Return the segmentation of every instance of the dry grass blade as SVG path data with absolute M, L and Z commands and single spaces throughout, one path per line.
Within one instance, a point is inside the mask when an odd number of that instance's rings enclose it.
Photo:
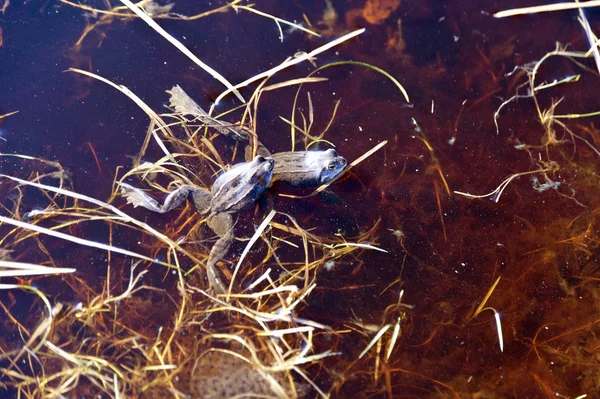
M 491 192 L 487 194 L 481 195 L 474 195 L 467 193 L 458 191 L 454 191 L 455 194 L 461 195 L 466 197 L 470 199 L 480 199 L 490 197 L 494 202 L 498 202 L 503 192 L 510 183 L 515 179 L 521 176 L 528 175 L 544 173 L 549 171 L 552 169 L 544 169 L 527 172 L 523 172 L 511 175 L 502 182 L 496 189 Z
M 76 3 L 66 0 L 59 0 L 60 2 L 71 6 L 77 8 L 96 14 L 100 14 L 115 17 L 131 18 L 131 15 L 128 13 L 122 13 L 118 11 L 127 9 L 121 6 L 122 7 L 116 7 L 108 11 L 99 9 L 89 6 L 82 4 Z
M 45 343 L 52 330 L 52 323 L 54 315 L 59 312 L 62 306 L 59 304 L 53 309 L 46 295 L 35 287 L 26 285 L 4 284 L 0 284 L 0 290 L 11 290 L 16 289 L 30 291 L 37 295 L 42 301 L 46 307 L 48 313 L 47 317 L 43 320 L 41 322 L 30 336 L 23 348 L 12 358 L 11 363 L 8 369 L 12 368 L 17 362 L 23 354 L 29 351 L 36 353 Z M 39 337 L 41 337 L 40 342 L 34 347 L 32 347 L 34 341 Z
M 51 315 L 52 313 L 52 307 L 48 299 L 41 291 L 34 287 L 26 285 L 8 284 L 0 284 L 0 289 L 4 290 L 7 289 L 20 289 L 24 290 L 31 291 L 37 295 L 41 298 L 48 311 L 48 314 Z
M 119 0 L 124 4 L 153 29 L 167 40 L 200 67 L 210 74 L 214 78 L 227 87 L 230 92 L 233 92 L 240 101 L 245 102 L 240 93 L 220 74 L 215 70 L 203 62 L 190 51 L 180 42 L 169 34 L 162 28 L 149 16 L 142 10 L 129 0 Z
M 400 334 L 400 318 L 398 318 L 397 322 L 394 327 L 394 332 L 393 330 L 392 336 L 389 342 L 385 357 L 386 361 L 389 361 L 397 340 Z
M 348 172 L 350 170 L 369 157 L 388 143 L 388 142 L 389 141 L 385 140 L 380 143 L 352 162 L 349 165 L 345 170 L 344 173 Z
M 12 111 L 14 112 L 5 113 L 7 114 L 0 115 L 0 120 L 4 119 L 5 118 L 18 113 L 20 111 Z
M 388 251 L 370 244 L 357 243 L 353 243 L 343 242 L 345 243 L 341 243 L 333 245 L 324 245 L 324 247 L 334 250 L 337 248 L 344 247 L 354 247 L 370 249 L 386 253 L 388 253 Z
M 580 7 L 579 12 L 579 21 L 583 27 L 585 33 L 587 38 L 590 45 L 590 49 L 589 51 L 593 53 L 594 58 L 597 68 L 597 69 L 600 74 L 600 53 L 598 52 L 597 39 L 592 30 L 589 24 L 589 22 L 585 15 L 584 11 Z M 576 4 L 578 1 L 576 0 Z
M 195 20 L 217 13 L 225 12 L 232 7 L 232 5 L 237 4 L 243 0 L 235 0 L 230 3 L 212 10 L 206 11 L 199 14 L 188 16 L 170 12 L 153 14 L 152 17 L 159 19 L 171 19 L 188 21 Z M 68 0 L 58 0 L 61 2 L 80 9 L 93 13 L 93 15 L 99 14 L 108 16 L 126 18 L 130 18 L 133 16 L 129 13 L 121 13 L 120 10 L 126 10 L 126 7 L 121 6 L 112 8 L 110 11 L 99 9 L 86 5 L 72 2 Z M 137 5 L 143 7 L 148 7 L 148 3 L 154 3 L 151 1 L 145 0 L 138 3 Z M 166 7 L 174 5 L 174 3 L 170 3 L 165 6 Z
M 393 327 L 392 326 L 391 324 L 387 324 L 379 330 L 379 331 L 366 347 L 361 353 L 358 358 L 360 359 L 378 342 L 389 328 Z
M 504 346 L 503 336 L 501 322 L 500 313 L 495 310 L 496 309 L 489 307 L 487 307 L 480 310 L 482 311 L 489 310 L 493 312 L 494 314 L 494 318 L 495 324 L 497 331 L 499 346 L 500 349 L 502 353 L 503 352 Z
M 281 286 L 273 289 L 269 289 L 254 293 L 250 294 L 231 294 L 230 297 L 241 298 L 248 298 L 257 299 L 261 297 L 269 296 L 275 294 L 286 293 L 286 292 L 290 293 L 294 293 L 299 292 L 299 288 L 295 286 Z M 257 285 L 264 279 L 258 279 L 252 283 L 252 284 L 248 289 Z
M 545 5 L 528 7 L 513 9 L 502 11 L 494 14 L 494 17 L 499 18 L 509 17 L 519 15 L 540 13 L 544 12 L 559 11 L 584 8 L 591 7 L 596 7 L 600 6 L 600 0 L 593 0 L 591 1 L 587 1 L 583 3 L 575 3 L 571 2 L 565 3 L 547 4 Z
M 489 308 L 494 311 L 494 315 L 498 336 L 499 342 L 499 346 L 502 353 L 503 352 L 504 344 L 503 340 L 503 336 L 499 312 L 492 308 Z
M 12 154 L 0 153 L 1 158 L 2 157 L 13 157 L 28 160 L 32 160 L 43 163 L 49 165 L 58 169 L 62 169 L 59 163 L 54 161 L 50 161 L 35 157 L 19 154 Z
M 319 34 L 306 28 L 301 25 L 293 23 L 266 13 L 257 10 L 251 6 L 247 6 L 231 5 L 236 11 L 240 10 L 244 10 L 250 12 L 272 19 L 279 25 L 281 23 L 292 27 L 310 34 L 314 36 L 321 37 Z M 280 27 L 281 41 L 283 41 L 283 35 Z
M 114 365 L 108 362 L 104 359 L 96 356 L 85 356 L 68 353 L 52 343 L 46 340 L 45 345 L 50 350 L 65 359 L 79 367 L 84 368 L 90 367 L 98 369 L 99 368 L 107 368 L 111 370 L 122 379 L 124 377 L 121 371 Z
M 236 4 L 243 0 L 235 0 L 215 9 L 211 10 L 198 14 L 189 16 L 178 14 L 173 14 L 174 16 L 172 18 L 171 14 L 163 15 L 159 15 L 155 18 L 168 18 L 180 20 L 189 21 L 200 19 L 213 14 L 218 13 L 226 12 Z
M 472 317 L 473 318 L 477 316 L 483 309 L 496 287 L 499 282 L 500 282 L 501 278 L 502 277 L 498 277 L 491 287 L 488 291 L 481 303 L 476 310 Z
M 77 270 L 73 268 L 54 268 L 35 264 L 0 260 L 0 277 L 17 277 L 37 275 L 46 275 L 61 274 L 72 273 Z M 3 268 L 9 270 L 2 270 Z
M 244 87 L 258 80 L 269 77 L 282 70 L 302 62 L 313 59 L 317 55 L 326 51 L 350 39 L 363 33 L 365 30 L 364 28 L 347 34 L 308 53 L 304 53 L 296 57 L 287 60 L 281 64 L 269 70 L 254 76 L 247 80 L 236 85 L 231 89 L 227 90 L 218 96 L 210 110 L 208 115 L 212 114 L 215 105 L 219 103 L 223 98 L 234 90 Z
M 157 124 L 165 133 L 166 136 L 173 135 L 166 123 L 146 104 L 136 95 L 123 85 L 118 85 L 100 76 L 87 71 L 74 68 L 69 68 L 68 71 L 79 73 L 101 81 L 113 87 L 124 94 L 135 102 L 150 118 L 152 122 Z M 153 130 L 152 134 L 155 140 L 165 155 L 167 156 L 175 163 L 176 161 L 167 149 L 162 141 Z
M 294 367 L 293 370 L 297 373 L 307 382 L 313 387 L 323 399 L 327 399 L 331 396 L 326 393 L 313 381 L 301 370 L 297 367 Z
M 281 311 L 281 316 L 287 316 L 291 314 L 295 307 L 303 301 L 305 297 L 306 297 L 316 288 L 316 284 L 312 284 L 314 285 L 309 286 L 296 300 L 285 309 Z M 316 325 L 311 323 L 312 326 Z M 325 328 L 323 327 L 317 327 L 320 328 Z M 310 323 L 305 323 L 308 324 Z
M 165 235 L 159 232 L 148 225 L 135 219 L 113 206 L 88 196 L 72 192 L 68 190 L 37 183 L 31 182 L 10 176 L 0 174 L 0 177 L 4 177 L 23 184 L 28 185 L 86 201 L 110 210 L 122 218 L 124 222 L 130 223 L 143 229 L 168 245 L 172 250 L 176 250 L 181 252 L 197 263 L 201 263 L 198 259 L 183 248 L 177 243 L 173 241 Z M 82 239 L 48 229 L 14 220 L 9 218 L 3 217 L 8 224 L 15 225 L 19 224 L 18 226 L 26 229 L 51 235 L 87 246 L 112 251 L 131 256 L 148 261 L 179 270 L 179 268 L 174 265 L 150 258 L 146 256 L 104 244 Z
M 227 294 L 226 301 L 230 301 L 229 300 L 231 293 L 235 278 L 244 259 L 247 254 L 253 245 L 258 239 L 262 233 L 266 228 L 270 222 L 273 217 L 275 216 L 276 212 L 275 210 L 271 210 L 256 230 L 252 237 L 246 246 L 240 257 L 240 258 L 234 270 L 229 286 Z
M 314 331 L 314 327 L 304 326 L 305 327 L 300 327 L 278 330 L 273 330 L 262 332 L 258 332 L 256 336 L 265 336 L 281 338 L 285 335 L 291 334 L 295 334 L 305 332 L 305 333 Z
M 327 81 L 329 78 L 313 77 L 307 77 L 305 78 L 300 78 L 287 81 L 275 84 L 262 88 L 262 91 L 265 92 L 278 89 L 285 87 L 302 84 L 307 83 L 313 83 Z
M 337 111 L 341 102 L 341 98 L 336 101 L 332 114 L 328 123 L 324 130 L 323 130 L 319 136 L 319 139 L 321 139 L 330 128 L 333 123 L 334 120 L 337 113 Z
M 110 296 L 103 301 L 104 306 L 105 305 L 112 302 L 118 302 L 126 299 L 132 296 L 136 292 L 141 290 L 145 288 L 145 286 L 141 286 L 136 288 L 136 286 L 141 280 L 148 270 L 144 270 L 139 273 L 135 276 L 135 270 L 139 262 L 135 262 L 131 267 L 128 283 L 127 289 L 121 294 L 117 296 Z
M 321 70 L 327 68 L 337 66 L 349 65 L 353 65 L 365 67 L 373 70 L 383 75 L 391 81 L 400 91 L 402 95 L 406 102 L 410 104 L 409 96 L 407 92 L 400 82 L 387 72 L 379 67 L 367 63 L 356 61 L 338 61 L 322 66 L 316 70 Z
M 165 266 L 172 266 L 168 264 L 131 251 L 108 245 L 84 239 L 56 231 L 31 224 L 19 221 L 2 216 L 0 216 L 0 222 L 4 223 L 24 229 L 44 234 L 82 245 L 111 252 L 113 252 L 132 257 L 152 262 L 155 262 Z
M 383 75 L 391 81 L 400 91 L 407 103 L 410 103 L 408 94 L 404 88 L 399 82 L 399 81 L 382 69 L 367 63 L 355 61 L 338 61 L 340 62 L 335 62 L 324 65 L 317 68 L 308 75 L 309 77 L 325 69 L 336 66 L 355 65 L 365 67 L 373 70 Z M 291 117 L 291 122 L 287 122 L 291 125 L 291 133 L 290 131 L 293 152 L 295 149 L 295 130 L 297 127 L 295 122 L 296 106 L 301 88 L 299 87 L 294 98 Z M 328 126 L 326 130 L 330 127 Z
M 113 206 L 104 202 L 88 196 L 60 188 L 38 183 L 36 183 L 10 176 L 1 174 L 0 177 L 4 177 L 22 184 L 61 194 L 67 196 L 89 202 L 98 206 L 108 209 L 125 220 L 126 222 L 130 222 L 146 230 L 166 242 L 173 242 L 167 237 L 144 223 L 140 222 Z

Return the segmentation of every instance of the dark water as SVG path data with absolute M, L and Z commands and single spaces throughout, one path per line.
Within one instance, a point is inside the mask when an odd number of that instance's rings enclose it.
M 275 66 L 297 51 L 311 50 L 350 30 L 366 27 L 366 33 L 316 58 L 319 65 L 346 59 L 373 64 L 394 76 L 406 88 L 412 103 L 406 104 L 396 87 L 381 74 L 356 66 L 331 67 L 318 75 L 330 80 L 310 86 L 317 132 L 326 126 L 337 98 L 342 102 L 327 137 L 351 161 L 386 139 L 389 143 L 354 169 L 349 177 L 333 186 L 343 205 L 324 204 L 317 197 L 306 201 L 278 200 L 275 206 L 302 221 L 354 236 L 376 225 L 375 242 L 389 253 L 366 251 L 330 272 L 319 273 L 318 286 L 300 315 L 345 331 L 352 320 L 379 327 L 396 321 L 400 313 L 384 313 L 403 289 L 401 334 L 390 360 L 375 371 L 375 354 L 353 363 L 374 335 L 353 333 L 317 337 L 316 347 L 342 352 L 322 363 L 330 374 L 311 366 L 309 373 L 333 397 L 445 397 L 482 398 L 595 397 L 599 395 L 598 336 L 598 213 L 598 116 L 564 122 L 577 137 L 573 140 L 563 126 L 554 126 L 561 145 L 544 146 L 544 130 L 531 99 L 521 99 L 501 110 L 497 135 L 493 113 L 526 79 L 508 74 L 516 66 L 538 60 L 560 42 L 582 52 L 588 48 L 575 10 L 495 20 L 493 12 L 520 6 L 522 2 L 446 1 L 405 2 L 379 25 L 360 17 L 345 19 L 365 1 L 333 1 L 339 18 L 331 37 L 309 39 L 299 32 L 287 33 L 281 44 L 275 23 L 253 14 L 228 12 L 191 22 L 161 20 L 160 25 L 233 83 Z M 72 186 L 78 192 L 104 200 L 110 196 L 115 169 L 138 152 L 148 128 L 148 118 L 131 100 L 107 85 L 64 71 L 71 67 L 89 70 L 127 87 L 157 111 L 165 110 L 166 90 L 179 83 L 202 106 L 208 106 L 224 88 L 140 21 L 116 22 L 88 35 L 78 52 L 73 48 L 86 24 L 83 11 L 53 1 L 10 5 L 0 19 L 0 114 L 20 111 L 0 122 L 0 153 L 24 154 L 56 161 L 72 173 Z M 579 60 L 588 70 L 557 57 L 542 66 L 536 84 L 582 73 L 580 82 L 548 90 L 537 96 L 542 110 L 563 97 L 556 114 L 593 112 L 599 109 L 596 68 L 591 59 Z M 295 89 L 286 89 L 263 95 L 256 125 L 262 142 L 273 151 L 289 150 L 289 128 L 278 116 L 290 117 Z M 82 281 L 105 276 L 106 254 L 47 240 L 58 266 L 75 265 Z M 510 184 L 497 203 L 486 199 L 468 200 L 452 191 L 484 194 L 493 190 L 509 175 L 538 169 L 552 161 L 560 167 L 546 174 L 559 188 L 540 192 L 531 176 L 544 183 L 542 174 L 519 177 Z M 326 3 L 258 1 L 257 8 L 288 20 L 301 20 L 303 12 L 313 23 L 321 19 Z M 35 282 L 56 301 L 86 300 L 87 289 L 62 289 L 57 280 Z M 19 291 L 0 296 L 13 315 L 26 319 L 33 299 Z M 39 164 L 1 157 L 2 173 L 31 179 Z M 498 277 L 500 281 L 486 304 L 500 313 L 505 349 L 501 352 L 492 310 L 472 315 Z M 47 198 L 27 189 L 20 212 L 47 206 Z M 277 82 L 305 76 L 314 68 L 302 63 L 276 76 Z M 191 14 L 216 6 L 197 2 L 177 2 L 176 12 Z M 102 223 L 83 228 L 87 238 L 106 241 L 107 228 Z M 149 216 L 140 210 L 130 212 L 160 227 L 173 222 L 176 216 Z M 47 259 L 32 248 L 22 248 L 16 259 L 33 262 Z M 125 231 L 115 231 L 120 247 L 140 250 Z M 12 209 L 11 183 L 0 181 L 3 205 Z M 405 46 L 392 46 L 400 18 Z M 5 330 L 4 342 L 19 342 L 18 332 Z M 217 108 L 221 111 L 238 104 L 231 95 Z M 591 27 L 597 31 L 596 13 L 588 11 Z M 416 119 L 425 136 L 418 136 L 410 118 Z M 161 156 L 157 148 L 150 148 L 147 158 Z M 527 152 L 514 147 L 523 143 L 531 145 Z M 241 91 L 247 98 L 256 86 Z M 307 110 L 306 97 L 301 97 L 300 106 Z M 419 137 L 427 137 L 431 152 Z

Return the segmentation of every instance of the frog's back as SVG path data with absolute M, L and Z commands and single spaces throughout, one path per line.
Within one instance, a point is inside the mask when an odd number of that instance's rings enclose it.
M 277 373 L 259 369 L 245 361 L 228 353 L 214 351 L 203 354 L 197 361 L 192 372 L 190 384 L 190 391 L 192 398 L 215 399 L 238 397 L 279 397 L 276 392 L 281 389 L 286 393 L 286 397 L 293 398 L 301 398 L 307 395 L 309 389 L 301 384 L 294 384 L 296 389 L 293 389 L 289 381 L 283 373 Z M 278 390 L 273 385 L 278 385 Z
M 346 165 L 346 159 L 340 156 L 332 149 L 321 151 L 305 151 L 285 152 L 275 153 L 272 156 L 275 161 L 275 167 L 272 182 L 281 181 L 296 187 L 316 187 L 329 181 L 338 176 L 343 170 Z
M 211 190 L 212 195 L 211 210 L 212 214 L 223 213 L 237 213 L 251 208 L 269 185 L 271 180 L 274 164 L 273 159 L 258 156 L 251 162 L 247 162 L 236 165 L 220 176 L 215 182 Z
M 282 181 L 293 186 L 299 187 L 318 186 L 321 172 L 320 168 L 316 168 L 310 164 L 310 155 L 308 151 L 298 151 L 294 152 L 283 152 L 272 154 L 275 161 L 274 177 L 271 182 Z

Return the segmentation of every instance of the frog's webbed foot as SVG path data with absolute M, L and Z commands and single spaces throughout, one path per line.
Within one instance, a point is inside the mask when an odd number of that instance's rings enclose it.
M 132 204 L 135 208 L 139 206 L 157 213 L 165 213 L 180 206 L 184 202 L 185 202 L 190 193 L 198 189 L 188 185 L 184 185 L 169 194 L 162 206 L 155 199 L 151 197 L 142 190 L 131 186 L 125 183 L 120 183 L 121 193 L 126 199 L 128 203 Z
M 160 206 L 158 202 L 143 191 L 128 184 L 124 183 L 119 183 L 122 197 L 123 195 L 126 199 L 128 204 L 132 204 L 135 208 L 136 207 L 140 206 L 146 209 L 156 212 L 160 212 Z
M 318 195 L 325 203 L 333 205 L 343 205 L 344 203 L 343 199 L 337 194 L 336 193 L 332 191 L 330 187 L 327 187 L 327 188 L 318 193 Z

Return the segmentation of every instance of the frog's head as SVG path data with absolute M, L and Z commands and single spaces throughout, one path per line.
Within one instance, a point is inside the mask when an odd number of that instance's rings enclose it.
M 340 175 L 343 171 L 347 163 L 346 159 L 343 157 L 338 155 L 334 149 L 329 149 L 320 153 L 318 163 L 320 167 L 321 172 L 319 178 L 321 184 L 325 184 L 333 180 Z
M 252 181 L 256 182 L 256 185 L 265 188 L 269 186 L 272 176 L 275 163 L 273 158 L 267 157 L 263 157 L 258 155 L 252 160 L 251 165 Z

